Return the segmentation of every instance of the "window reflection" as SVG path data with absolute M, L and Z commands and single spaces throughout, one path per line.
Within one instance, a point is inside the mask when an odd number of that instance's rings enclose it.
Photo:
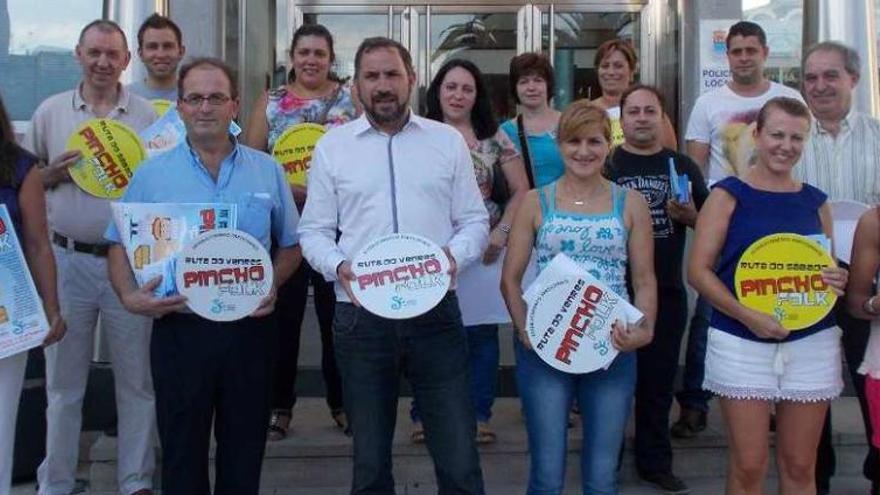
M 81 72 L 73 53 L 80 29 L 89 22 L 102 16 L 103 1 L 99 0 L 15 0 L 0 0 L 0 75 L 0 90 L 12 120 L 29 120 L 34 110 L 45 97 L 72 88 L 80 78 Z
M 594 99 L 601 95 L 597 69 L 594 65 L 595 50 L 605 41 L 617 38 L 628 41 L 635 50 L 637 55 L 640 46 L 639 29 L 639 14 L 623 12 L 601 13 L 562 12 L 555 14 L 554 25 L 555 44 L 554 63 L 556 86 L 553 105 L 560 109 L 580 98 Z M 545 50 L 549 49 L 549 16 L 545 14 L 542 44 Z
M 508 73 L 510 60 L 516 55 L 516 13 L 486 13 L 484 14 L 441 14 L 432 16 L 431 35 L 431 45 L 433 52 L 430 57 L 431 75 L 436 74 L 442 65 L 450 59 L 459 58 L 470 60 L 480 68 L 492 99 L 492 105 L 497 117 L 501 119 L 515 114 L 515 107 L 509 95 Z
M 803 0 L 743 0 L 743 19 L 758 23 L 765 31 L 769 48 L 769 56 L 765 68 L 765 76 L 769 79 L 799 89 L 801 80 L 801 66 L 803 13 Z

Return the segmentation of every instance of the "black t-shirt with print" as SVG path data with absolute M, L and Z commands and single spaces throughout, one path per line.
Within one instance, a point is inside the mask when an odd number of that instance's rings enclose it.
M 699 210 L 708 195 L 708 190 L 698 166 L 687 156 L 665 148 L 654 155 L 638 155 L 627 151 L 618 145 L 609 159 L 605 171 L 607 178 L 626 188 L 638 190 L 647 201 L 652 218 L 655 247 L 654 251 L 655 271 L 659 287 L 680 288 L 684 286 L 682 274 L 683 255 L 686 239 L 686 226 L 671 219 L 666 208 L 667 202 L 673 198 L 669 177 L 669 159 L 673 158 L 677 175 L 687 174 L 691 185 L 691 199 Z

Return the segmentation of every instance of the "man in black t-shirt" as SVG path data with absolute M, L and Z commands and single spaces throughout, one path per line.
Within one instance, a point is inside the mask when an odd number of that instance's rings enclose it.
M 638 350 L 638 373 L 636 392 L 636 464 L 639 476 L 667 493 L 690 493 L 687 485 L 672 473 L 672 452 L 669 433 L 669 414 L 673 396 L 673 384 L 677 368 L 681 341 L 687 322 L 687 301 L 682 268 L 687 228 L 695 225 L 698 209 L 709 194 L 699 168 L 689 157 L 662 147 L 660 140 L 663 118 L 663 101 L 658 91 L 648 86 L 636 85 L 624 92 L 621 101 L 621 123 L 625 140 L 612 154 L 606 172 L 608 178 L 624 187 L 638 190 L 648 202 L 653 222 L 655 270 L 658 283 L 658 314 L 652 343 Z M 688 183 L 677 178 L 687 174 Z

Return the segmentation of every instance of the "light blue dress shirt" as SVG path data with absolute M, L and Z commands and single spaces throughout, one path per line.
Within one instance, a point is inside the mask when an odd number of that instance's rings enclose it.
M 238 230 L 247 232 L 261 242 L 267 250 L 271 249 L 273 238 L 279 247 L 289 247 L 298 244 L 297 227 L 299 216 L 282 169 L 269 155 L 236 143 L 233 150 L 221 163 L 217 180 L 214 180 L 188 142 L 184 142 L 171 150 L 148 159 L 136 171 L 120 202 L 167 203 L 233 203 L 237 205 Z M 105 238 L 114 243 L 120 243 L 120 236 L 112 220 L 105 233 Z

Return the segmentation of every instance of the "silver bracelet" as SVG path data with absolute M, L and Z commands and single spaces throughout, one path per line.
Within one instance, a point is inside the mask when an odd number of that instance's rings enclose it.
M 874 307 L 873 301 L 876 296 L 871 296 L 865 300 L 863 304 L 863 310 L 867 313 L 875 316 L 878 315 L 878 311 Z

